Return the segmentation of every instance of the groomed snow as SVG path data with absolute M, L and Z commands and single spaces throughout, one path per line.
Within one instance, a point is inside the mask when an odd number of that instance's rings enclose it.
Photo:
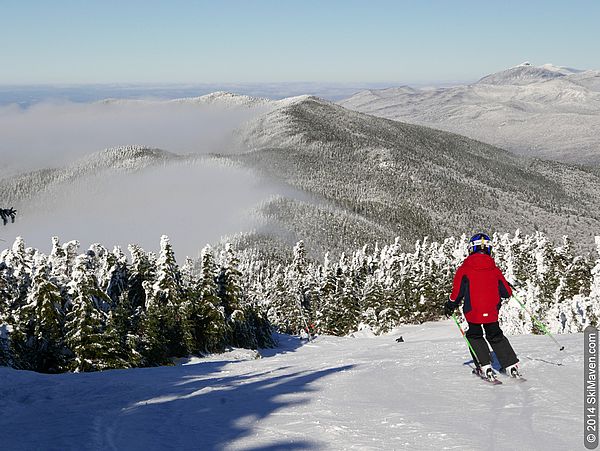
M 406 326 L 387 336 L 371 337 L 366 332 L 354 337 L 319 337 L 309 344 L 294 337 L 280 336 L 280 348 L 261 351 L 263 358 L 256 359 L 256 353 L 237 350 L 204 360 L 194 359 L 172 367 L 106 371 L 101 373 L 46 375 L 0 367 L 0 434 L 3 450 L 278 450 L 404 450 L 454 449 L 459 450 L 583 450 L 583 336 L 579 334 L 558 336 L 567 349 L 561 353 L 547 336 L 511 336 L 528 382 L 521 383 L 503 378 L 503 386 L 491 386 L 472 376 L 464 363 L 469 359 L 463 339 L 451 320 L 419 326 Z M 401 334 L 406 342 L 395 342 Z

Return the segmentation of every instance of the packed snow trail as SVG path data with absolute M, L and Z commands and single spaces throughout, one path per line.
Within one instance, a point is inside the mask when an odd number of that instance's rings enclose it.
M 583 334 L 559 336 L 567 348 L 561 353 L 546 336 L 511 336 L 511 342 L 519 355 L 527 382 L 522 383 L 502 377 L 503 385 L 488 385 L 474 377 L 465 362 L 469 359 L 464 341 L 450 320 L 425 325 L 404 327 L 387 336 L 319 337 L 308 344 L 295 337 L 281 336 L 278 349 L 260 351 L 264 358 L 255 360 L 251 351 L 240 350 L 171 367 L 105 371 L 97 373 L 49 375 L 0 368 L 0 436 L 3 450 L 278 450 L 430 450 L 445 449 L 468 450 L 583 450 Z M 406 342 L 395 342 L 400 334 Z

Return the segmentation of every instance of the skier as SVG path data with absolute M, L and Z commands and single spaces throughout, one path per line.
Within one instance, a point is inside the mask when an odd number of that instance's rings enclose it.
M 511 287 L 491 257 L 492 243 L 489 236 L 479 232 L 471 238 L 468 245 L 469 249 L 469 255 L 458 269 L 454 278 L 452 293 L 450 299 L 446 302 L 444 312 L 449 317 L 464 299 L 463 311 L 469 326 L 466 335 L 475 354 L 473 357 L 478 375 L 493 382 L 497 379 L 491 364 L 491 357 L 488 342 L 495 353 L 501 366 L 506 370 L 506 374 L 512 377 L 520 377 L 518 365 L 519 361 L 511 345 L 500 328 L 498 320 L 498 314 L 502 298 L 510 298 L 512 294 Z

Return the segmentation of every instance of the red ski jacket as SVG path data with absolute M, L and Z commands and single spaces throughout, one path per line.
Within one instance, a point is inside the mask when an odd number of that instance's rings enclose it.
M 479 324 L 492 323 L 498 321 L 498 314 L 502 298 L 508 298 L 513 295 L 511 288 L 491 256 L 483 253 L 475 253 L 468 256 L 458 269 L 454 278 L 452 294 L 450 296 L 450 301 L 459 303 L 464 300 L 463 311 L 468 322 Z

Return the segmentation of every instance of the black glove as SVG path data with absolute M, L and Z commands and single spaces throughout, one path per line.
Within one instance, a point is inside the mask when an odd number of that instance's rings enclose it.
M 453 313 L 456 308 L 458 307 L 458 303 L 457 302 L 447 301 L 445 304 L 444 309 L 444 313 L 446 317 L 450 317 Z

